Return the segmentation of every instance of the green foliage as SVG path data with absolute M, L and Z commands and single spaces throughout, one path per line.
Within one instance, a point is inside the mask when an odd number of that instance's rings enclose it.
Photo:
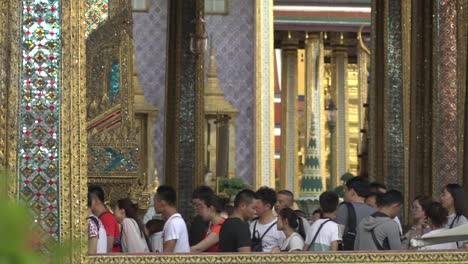
M 340 198 L 344 198 L 344 189 L 343 185 L 341 185 L 336 187 L 335 187 L 334 191 Z
M 249 188 L 251 187 L 245 183 L 241 178 L 233 177 L 235 178 L 221 178 L 219 181 L 219 191 L 220 193 L 224 193 L 232 197 L 233 196 L 237 195 L 237 193 L 244 189 Z
M 340 198 L 344 198 L 344 186 L 348 180 L 353 179 L 351 178 L 355 177 L 352 173 L 346 172 L 340 177 L 341 183 L 342 184 L 336 187 L 335 187 L 334 191 Z
M 353 178 L 355 176 L 351 173 L 347 172 L 348 173 L 344 173 L 340 178 L 340 179 L 344 185 L 348 180 L 349 180 Z
M 11 174 L 0 168 L 0 210 L 1 214 L 0 221 L 0 264 L 19 264 L 54 263 L 70 263 L 70 259 L 72 252 L 75 247 L 69 242 L 64 242 L 60 243 L 53 241 L 47 243 L 44 241 L 45 233 L 35 221 L 30 211 L 27 206 L 8 195 L 9 190 L 14 182 L 15 178 Z

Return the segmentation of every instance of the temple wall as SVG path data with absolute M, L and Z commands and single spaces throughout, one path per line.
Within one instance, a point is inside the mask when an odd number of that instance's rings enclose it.
M 145 13 L 133 12 L 134 24 L 134 42 L 139 81 L 143 89 L 148 102 L 156 106 L 159 110 L 154 130 L 155 137 L 154 142 L 155 164 L 158 171 L 160 180 L 164 180 L 164 156 L 164 130 L 165 110 L 164 105 L 165 101 L 166 73 L 166 48 L 167 24 L 168 0 L 152 0 L 149 12 Z
M 237 0 L 235 1 L 229 1 L 228 15 L 206 15 L 206 30 L 213 42 L 216 60 L 218 76 L 220 87 L 225 94 L 225 99 L 240 111 L 237 117 L 236 140 L 236 176 L 243 178 L 249 184 L 253 183 L 255 148 L 254 143 L 254 106 L 255 102 L 254 79 L 254 68 L 255 6 L 255 1 L 249 0 Z M 207 68 L 209 61 L 209 54 L 207 51 L 205 61 Z

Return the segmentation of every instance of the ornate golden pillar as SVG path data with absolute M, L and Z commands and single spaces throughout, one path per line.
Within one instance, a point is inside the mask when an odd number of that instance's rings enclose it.
M 337 178 L 338 179 L 345 173 L 347 172 L 349 167 L 348 163 L 349 151 L 349 136 L 347 131 L 348 125 L 348 101 L 347 78 L 347 73 L 348 57 L 346 47 L 344 47 L 344 39 L 343 34 L 337 34 L 332 35 L 332 44 L 333 48 L 332 55 L 332 89 L 331 94 L 336 103 L 338 110 L 337 114 L 335 139 L 336 145 L 335 167 Z
M 326 159 L 321 158 L 324 154 L 322 143 L 320 139 L 324 131 L 321 125 L 321 116 L 324 109 L 324 102 L 323 89 L 321 89 L 321 85 L 323 78 L 324 52 L 322 34 L 318 33 L 314 34 L 306 34 L 305 47 L 305 79 L 306 109 L 305 113 L 306 127 L 306 148 L 305 152 L 306 158 L 301 187 L 301 196 L 305 196 L 313 194 L 320 194 L 323 185 L 325 173 L 322 173 L 326 165 L 325 163 Z M 312 165 L 309 157 L 313 157 L 314 160 Z M 310 171 L 314 171 L 314 173 L 305 173 Z M 321 180 L 322 184 L 319 184 Z
M 367 175 L 368 170 L 367 139 L 367 126 L 366 117 L 368 114 L 367 110 L 368 100 L 368 76 L 370 72 L 370 51 L 365 45 L 363 41 L 361 31 L 358 34 L 358 43 L 357 47 L 358 51 L 358 86 L 359 84 L 358 93 L 358 119 L 360 132 L 358 144 L 358 149 L 359 159 L 358 166 L 359 168 L 358 173 L 363 175 Z
M 280 161 L 281 173 L 280 185 L 282 189 L 287 189 L 298 193 L 295 181 L 297 177 L 298 167 L 297 116 L 297 97 L 298 93 L 297 89 L 298 51 L 298 39 L 295 35 L 294 37 L 288 32 L 283 36 L 282 47 L 282 75 L 281 98 L 281 155 Z

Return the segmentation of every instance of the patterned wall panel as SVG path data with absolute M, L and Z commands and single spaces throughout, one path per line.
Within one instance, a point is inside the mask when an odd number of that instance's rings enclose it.
M 61 0 L 24 0 L 23 4 L 22 23 L 22 48 L 21 52 L 22 63 L 20 89 L 19 146 L 18 158 L 19 166 L 19 193 L 20 199 L 27 203 L 32 209 L 43 230 L 53 239 L 58 240 L 60 232 L 59 205 L 59 155 L 60 87 L 61 19 L 60 14 Z
M 160 180 L 164 179 L 163 155 L 164 153 L 164 122 L 165 110 L 164 106 L 165 102 L 165 95 L 166 53 L 168 0 L 152 0 L 149 13 L 133 13 L 134 23 L 134 40 L 136 59 L 136 64 L 139 80 L 148 102 L 159 108 L 159 112 L 154 129 L 155 141 L 154 149 L 155 157 L 155 164 L 158 171 Z
M 388 1 L 388 8 L 387 37 L 387 59 L 386 94 L 387 102 L 385 110 L 386 119 L 387 123 L 385 129 L 385 134 L 386 144 L 384 157 L 386 162 L 385 167 L 386 177 L 389 188 L 398 190 L 404 192 L 405 155 L 404 136 L 403 109 L 403 103 L 402 60 L 401 5 L 401 1 Z
M 213 42 L 218 68 L 218 75 L 220 86 L 225 94 L 226 100 L 230 102 L 235 108 L 239 109 L 239 114 L 237 118 L 236 143 L 236 176 L 241 177 L 249 183 L 253 183 L 254 163 L 254 155 L 255 151 L 254 140 L 254 104 L 255 100 L 254 95 L 254 31 L 255 1 L 249 0 L 231 0 L 229 3 L 229 13 L 227 16 L 219 15 L 206 15 L 206 30 Z M 209 57 L 207 52 L 205 62 L 209 62 Z
M 86 36 L 88 35 L 106 20 L 108 16 L 109 9 L 108 2 L 110 0 L 85 0 L 85 31 Z
M 437 65 L 436 86 L 436 100 L 435 123 L 436 129 L 435 133 L 436 140 L 435 159 L 436 163 L 435 173 L 436 177 L 435 182 L 440 184 L 439 186 L 433 185 L 434 191 L 438 192 L 439 188 L 449 183 L 455 183 L 458 181 L 457 172 L 458 143 L 457 122 L 457 92 L 458 92 L 457 79 L 457 1 L 445 0 L 440 0 L 434 6 L 437 16 L 434 16 L 436 28 L 436 36 L 433 38 L 438 40 L 435 45 L 437 56 L 436 61 Z

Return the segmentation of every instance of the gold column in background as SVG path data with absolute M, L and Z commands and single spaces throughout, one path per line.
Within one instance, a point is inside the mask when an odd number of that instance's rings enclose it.
M 359 121 L 359 129 L 367 129 L 368 125 L 366 122 L 366 108 L 363 106 L 368 103 L 368 76 L 370 72 L 370 52 L 364 43 L 361 32 L 359 32 L 358 37 L 358 42 L 357 46 L 358 54 L 358 67 L 359 97 L 358 101 Z M 366 144 L 367 140 L 367 131 L 363 131 L 363 132 L 359 134 L 358 150 L 358 154 L 367 154 L 367 146 L 361 144 Z M 367 156 L 362 156 L 359 165 L 359 172 L 368 172 Z
M 305 48 L 306 57 L 305 55 L 306 67 L 305 75 L 306 81 L 305 85 L 306 103 L 305 112 L 306 128 L 305 132 L 306 138 L 306 149 L 310 138 L 309 132 L 311 128 L 311 121 L 312 113 L 314 113 L 315 118 L 319 120 L 319 131 L 314 131 L 318 135 L 317 140 L 319 144 L 320 170 L 320 174 L 324 183 L 326 179 L 325 176 L 330 174 L 325 173 L 326 170 L 325 145 L 323 140 L 321 140 L 324 136 L 326 132 L 326 119 L 324 115 L 325 103 L 324 99 L 325 97 L 324 93 L 325 89 L 322 87 L 324 82 L 324 55 L 323 36 L 321 32 L 317 34 L 310 34 L 306 35 Z M 318 98 L 315 98 L 315 93 L 318 88 Z
M 349 170 L 349 134 L 347 130 L 348 118 L 348 100 L 347 77 L 347 68 L 348 60 L 346 47 L 344 45 L 344 39 L 343 34 L 335 33 L 337 34 L 332 35 L 332 48 L 333 46 L 332 55 L 332 89 L 331 94 L 335 102 L 338 109 L 337 114 L 335 138 L 336 136 L 336 155 L 335 159 L 337 180 L 339 177 Z
M 298 40 L 294 35 L 294 37 L 288 32 L 283 36 L 282 47 L 282 66 L 281 113 L 281 156 L 280 160 L 281 174 L 280 183 L 281 189 L 287 189 L 298 193 L 299 190 L 295 190 L 294 183 L 297 177 L 298 168 L 297 119 L 297 104 L 298 82 L 297 78 L 298 58 Z
M 345 96 L 347 105 L 345 115 L 346 113 L 347 122 L 345 123 L 346 137 L 346 145 L 343 147 L 347 148 L 346 153 L 347 171 L 357 176 L 358 170 L 358 147 L 360 139 L 360 109 L 362 108 L 359 104 L 359 94 L 360 87 L 358 75 L 359 74 L 359 70 L 356 64 L 348 64 L 346 68 L 346 73 L 347 78 L 346 82 L 347 86 L 345 89 L 347 96 Z M 339 177 L 342 175 L 338 175 Z
M 317 88 L 316 85 L 320 85 L 321 76 L 318 75 L 318 70 L 316 67 L 316 62 L 317 58 L 320 54 L 319 48 L 320 44 L 320 35 L 316 34 L 310 34 L 306 36 L 305 45 L 305 98 L 305 118 L 306 122 L 305 131 L 306 138 L 305 142 L 308 143 L 310 137 L 309 133 L 311 125 L 311 116 L 315 109 L 315 99 L 314 92 Z

